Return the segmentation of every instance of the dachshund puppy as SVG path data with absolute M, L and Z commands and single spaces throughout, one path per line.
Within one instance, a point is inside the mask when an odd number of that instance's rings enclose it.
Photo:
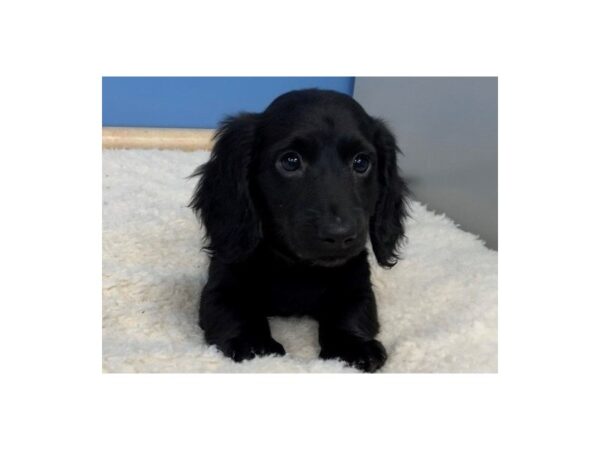
M 397 249 L 404 236 L 407 187 L 398 173 L 396 155 L 398 150 L 394 137 L 382 122 L 369 116 L 352 97 L 332 91 L 309 89 L 289 92 L 275 99 L 264 112 L 255 114 L 244 113 L 227 119 L 220 125 L 210 160 L 191 175 L 200 177 L 189 206 L 202 218 L 209 244 L 205 247 L 211 254 L 208 280 L 201 294 L 199 324 L 204 331 L 206 340 L 236 362 L 267 354 L 285 355 L 284 347 L 272 338 L 267 317 L 298 315 L 313 317 L 319 324 L 320 357 L 326 359 L 338 358 L 363 371 L 374 372 L 383 366 L 387 356 L 383 345 L 375 338 L 379 329 L 375 297 L 371 285 L 366 246 L 369 237 L 377 263 L 390 268 L 398 259 Z

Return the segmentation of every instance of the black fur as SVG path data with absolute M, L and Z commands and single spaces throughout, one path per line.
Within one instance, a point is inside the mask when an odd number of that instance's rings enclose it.
M 201 296 L 200 323 L 208 343 L 216 345 L 224 354 L 238 361 L 268 354 L 285 354 L 284 348 L 271 337 L 267 316 L 309 315 L 318 321 L 321 358 L 339 358 L 364 371 L 372 372 L 382 367 L 386 359 L 385 348 L 375 339 L 379 328 L 365 245 L 369 236 L 377 262 L 384 267 L 392 267 L 398 259 L 397 249 L 404 236 L 407 187 L 398 173 L 396 157 L 398 150 L 394 137 L 382 122 L 369 116 L 352 98 L 336 92 L 311 89 L 287 93 L 276 99 L 262 114 L 239 114 L 226 120 L 220 126 L 210 161 L 193 173 L 200 178 L 190 205 L 200 215 L 205 226 L 211 258 L 209 277 Z M 290 159 L 281 157 L 294 151 Z M 365 159 L 370 163 L 363 173 Z

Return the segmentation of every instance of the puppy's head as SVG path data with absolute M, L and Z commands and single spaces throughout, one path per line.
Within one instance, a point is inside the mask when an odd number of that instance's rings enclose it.
M 406 188 L 397 171 L 396 162 L 397 146 L 392 135 L 382 122 L 370 117 L 351 97 L 331 91 L 304 90 L 291 92 L 278 97 L 262 114 L 243 114 L 226 120 L 220 127 L 210 161 L 196 171 L 194 175 L 202 175 L 190 205 L 201 214 L 210 242 L 209 248 L 215 256 L 230 262 L 243 261 L 262 240 L 274 250 L 290 259 L 314 265 L 327 266 L 340 265 L 363 250 L 369 235 L 378 263 L 384 266 L 392 266 L 397 260 L 397 245 L 404 235 L 405 202 Z

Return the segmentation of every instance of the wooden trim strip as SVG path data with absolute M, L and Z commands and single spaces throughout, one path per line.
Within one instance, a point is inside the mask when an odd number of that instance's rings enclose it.
M 210 129 L 145 128 L 102 127 L 102 149 L 175 149 L 187 151 L 205 150 L 210 151 L 213 145 L 212 139 L 216 130 Z

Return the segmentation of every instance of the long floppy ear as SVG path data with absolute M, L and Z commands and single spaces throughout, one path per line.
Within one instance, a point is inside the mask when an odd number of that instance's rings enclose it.
M 249 172 L 253 155 L 254 137 L 258 114 L 243 113 L 237 116 L 229 117 L 221 123 L 215 138 L 216 142 L 209 161 L 197 169 L 191 176 L 201 176 L 189 205 L 197 215 L 199 211 L 206 230 L 206 236 L 211 242 L 205 247 L 213 256 L 230 263 L 244 260 L 257 246 L 261 238 L 261 226 L 249 189 Z
M 370 234 L 373 250 L 379 265 L 389 268 L 396 264 L 399 257 L 398 248 L 405 236 L 404 221 L 407 216 L 407 196 L 409 192 L 407 186 L 399 174 L 396 155 L 400 151 L 392 134 L 385 124 L 380 119 L 374 119 L 374 125 L 373 142 L 378 152 L 378 172 L 379 194 L 375 212 L 370 221 Z

